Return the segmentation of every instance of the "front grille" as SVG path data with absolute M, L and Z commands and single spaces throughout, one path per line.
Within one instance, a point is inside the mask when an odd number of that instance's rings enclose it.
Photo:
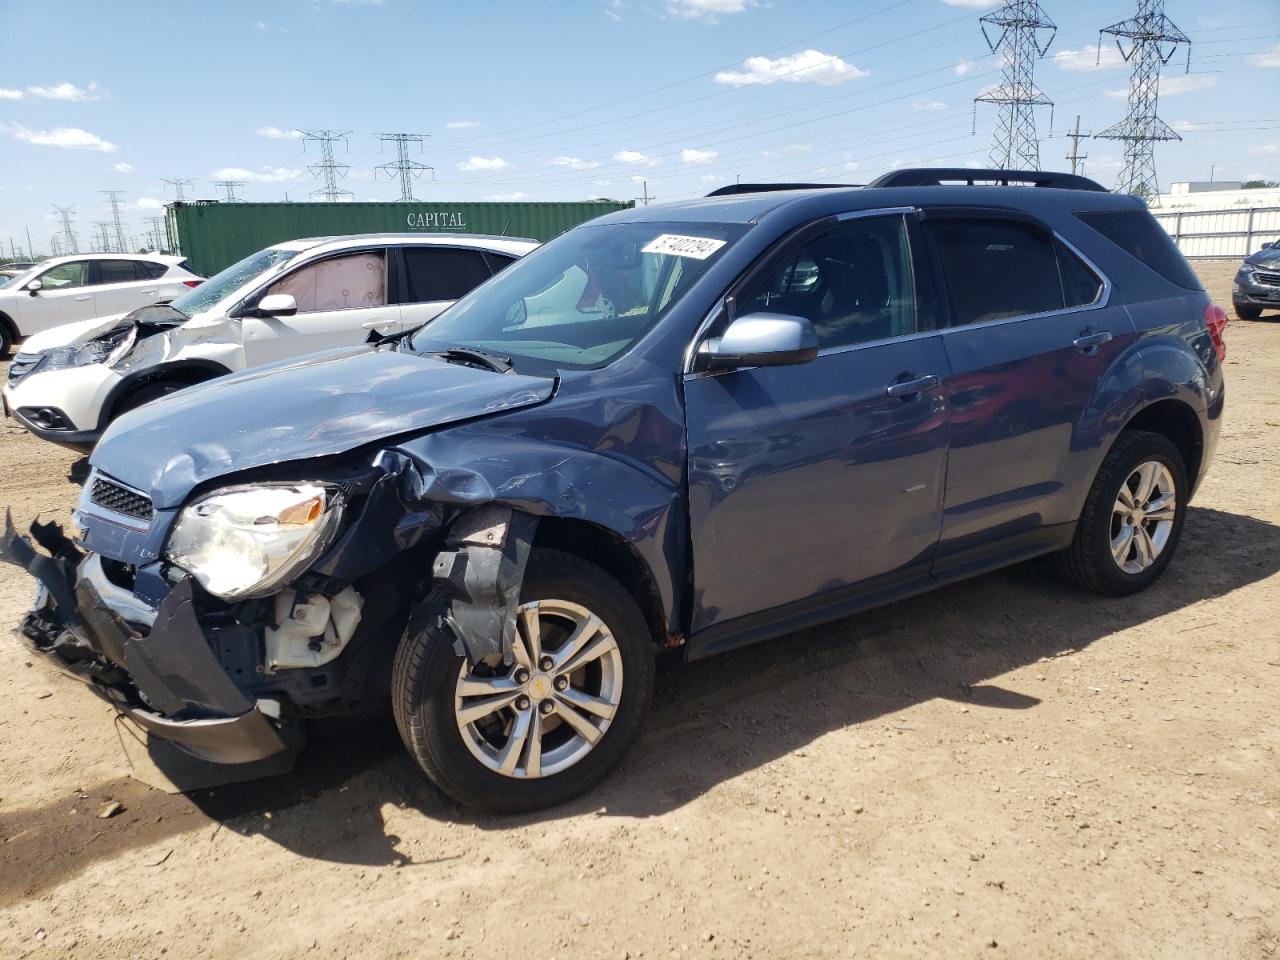
M 97 478 L 93 484 L 90 499 L 92 503 L 119 514 L 143 520 L 149 521 L 153 518 L 154 510 L 149 498 L 104 478 Z
M 1273 272 L 1255 271 L 1254 276 L 1255 282 L 1260 284 L 1280 286 L 1280 273 Z
M 27 375 L 33 372 L 41 366 L 46 358 L 46 354 L 27 355 L 17 354 L 11 362 L 8 371 L 8 384 L 14 385 Z

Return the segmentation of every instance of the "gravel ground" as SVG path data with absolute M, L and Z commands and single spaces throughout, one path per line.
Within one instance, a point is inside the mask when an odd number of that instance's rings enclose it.
M 615 776 L 580 802 L 532 817 L 473 817 L 439 798 L 402 753 L 390 721 L 338 724 L 320 729 L 292 775 L 185 796 L 166 795 L 127 778 L 109 709 L 10 642 L 0 643 L 0 957 L 360 956 L 817 957 L 1274 957 L 1280 955 L 1276 832 L 1280 798 L 1277 715 L 1280 704 L 1280 496 L 1277 492 L 1280 321 L 1229 325 L 1228 415 L 1217 459 L 1188 517 L 1180 555 L 1158 586 L 1129 600 L 1106 601 L 1065 586 L 1039 561 L 707 662 L 663 669 L 645 733 Z M 75 459 L 7 425 L 0 441 L 0 496 L 19 521 L 64 516 L 77 491 L 67 477 Z M 0 567 L 0 622 L 15 623 L 32 595 L 27 577 Z M 1230 263 L 1200 268 L 1218 303 L 1229 303 Z

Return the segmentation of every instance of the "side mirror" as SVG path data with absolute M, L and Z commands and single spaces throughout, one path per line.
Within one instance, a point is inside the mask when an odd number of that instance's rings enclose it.
M 31 296 L 35 296 L 43 287 L 42 281 L 38 279 L 34 279 L 25 284 L 25 289 L 29 292 Z
M 287 294 L 271 294 L 262 298 L 257 305 L 257 314 L 262 317 L 284 317 L 296 315 L 298 309 L 294 296 Z
M 776 366 L 806 363 L 814 359 L 818 352 L 818 338 L 812 323 L 804 317 L 766 313 L 753 313 L 736 318 L 721 337 L 706 341 L 700 352 L 706 359 L 707 366 L 712 369 L 753 366 Z

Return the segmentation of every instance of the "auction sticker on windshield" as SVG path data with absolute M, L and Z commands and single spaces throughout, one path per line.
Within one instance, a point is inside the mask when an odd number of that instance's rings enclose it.
M 662 234 L 641 249 L 643 253 L 665 254 L 705 260 L 725 245 L 726 241 L 712 238 L 667 234 Z

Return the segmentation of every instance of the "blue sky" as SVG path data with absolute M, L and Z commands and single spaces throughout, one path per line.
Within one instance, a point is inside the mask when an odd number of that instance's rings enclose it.
M 590 196 L 639 197 L 644 179 L 659 202 L 693 196 L 731 181 L 806 179 L 862 182 L 897 164 L 986 162 L 994 108 L 981 106 L 974 135 L 972 98 L 998 79 L 999 66 L 979 31 L 978 16 L 994 5 L 976 0 L 563 0 L 554 3 L 332 0 L 66 2 L 62 0 L 0 0 L 0 243 L 25 242 L 27 227 L 40 251 L 58 227 L 51 204 L 73 204 L 82 245 L 108 213 L 101 190 L 123 190 L 125 226 L 138 236 L 173 191 L 160 178 L 195 177 L 187 197 L 216 197 L 216 179 L 247 180 L 247 200 L 305 199 L 319 185 L 307 168 L 319 151 L 296 136 L 297 129 L 326 128 L 352 131 L 337 157 L 352 168 L 343 185 L 362 201 L 398 199 L 398 184 L 372 169 L 390 159 L 373 134 L 401 130 L 430 135 L 418 159 L 435 167 L 436 182 L 420 181 L 414 191 L 423 200 L 578 200 Z M 1280 86 L 1280 7 L 1272 0 L 1241 0 L 1228 4 L 1167 0 L 1166 11 L 1194 40 L 1189 76 L 1180 52 L 1164 73 L 1160 112 L 1186 139 L 1157 150 L 1160 181 L 1217 178 L 1280 177 L 1280 112 L 1265 105 Z M 1039 115 L 1043 167 L 1064 168 L 1069 142 L 1062 135 L 1080 112 L 1084 130 L 1099 130 L 1124 116 L 1127 70 L 1109 47 L 1096 67 L 1098 28 L 1130 15 L 1134 0 L 1041 0 L 1059 29 L 1036 80 L 1058 107 Z M 1088 141 L 1085 172 L 1113 186 L 1122 150 L 1118 142 Z

